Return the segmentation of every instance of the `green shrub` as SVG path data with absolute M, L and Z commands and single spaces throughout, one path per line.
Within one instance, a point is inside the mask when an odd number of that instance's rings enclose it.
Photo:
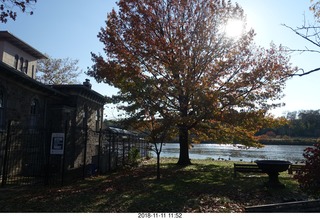
M 131 166 L 137 166 L 139 163 L 141 157 L 140 156 L 140 152 L 138 148 L 134 147 L 132 147 L 129 152 L 128 155 L 128 164 Z

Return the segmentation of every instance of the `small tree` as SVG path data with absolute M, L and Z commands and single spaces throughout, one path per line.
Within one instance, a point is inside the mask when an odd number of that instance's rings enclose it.
M 8 21 L 8 18 L 16 21 L 17 13 L 15 9 L 17 9 L 24 13 L 27 13 L 31 15 L 33 14 L 33 11 L 32 10 L 28 10 L 38 1 L 36 0 L 1 0 L 0 3 L 0 22 L 5 23 Z
M 308 192 L 312 193 L 316 195 L 320 195 L 320 144 L 315 144 L 314 147 L 310 147 L 306 148 L 303 155 L 306 159 L 306 163 L 302 170 L 295 175 L 295 178 L 299 180 L 297 181 L 299 182 L 302 189 Z
M 36 78 L 39 81 L 46 84 L 70 84 L 79 83 L 77 79 L 78 77 L 82 72 L 77 65 L 78 64 L 78 60 L 73 60 L 69 58 L 65 58 L 63 59 L 59 58 L 57 59 L 49 57 L 48 59 L 42 59 L 38 61 L 38 71 Z
M 169 124 L 167 121 L 163 120 L 155 120 L 154 117 L 149 122 L 150 125 L 149 136 L 154 147 L 153 150 L 156 153 L 157 157 L 157 179 L 160 179 L 160 157 L 164 143 L 170 138 L 172 137 L 175 132 L 174 132 L 172 128 L 172 124 Z
M 157 179 L 160 179 L 160 157 L 162 150 L 163 146 L 167 141 L 171 139 L 177 134 L 174 130 L 171 122 L 166 121 L 168 120 L 160 119 L 156 119 L 155 116 L 144 116 L 143 119 L 138 122 L 134 119 L 130 119 L 132 126 L 135 130 L 138 130 L 146 135 L 146 140 L 150 143 L 152 144 L 151 150 L 155 152 L 157 157 Z

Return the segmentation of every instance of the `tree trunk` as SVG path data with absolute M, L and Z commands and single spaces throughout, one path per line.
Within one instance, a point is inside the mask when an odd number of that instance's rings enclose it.
M 160 153 L 159 152 L 155 153 L 157 154 L 157 178 L 159 181 L 160 177 Z
M 179 136 L 180 150 L 179 159 L 177 164 L 180 165 L 186 166 L 191 164 L 191 162 L 189 158 L 189 153 L 188 136 L 188 129 L 185 125 L 181 125 L 179 128 Z

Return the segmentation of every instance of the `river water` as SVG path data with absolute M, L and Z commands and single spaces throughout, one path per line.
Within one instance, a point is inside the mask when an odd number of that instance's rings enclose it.
M 285 160 L 289 161 L 293 163 L 303 162 L 305 160 L 303 156 L 303 152 L 305 148 L 311 146 L 287 145 L 267 145 L 262 148 L 246 148 L 240 145 L 234 145 L 212 144 L 194 144 L 192 148 L 189 151 L 189 155 L 190 159 L 207 159 L 222 160 L 243 161 L 252 162 L 256 160 L 262 159 L 279 160 Z M 179 157 L 179 144 L 171 143 L 164 144 L 160 157 Z M 154 158 L 156 153 L 153 153 Z

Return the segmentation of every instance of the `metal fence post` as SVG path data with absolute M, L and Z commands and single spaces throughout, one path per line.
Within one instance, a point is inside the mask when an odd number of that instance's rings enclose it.
M 61 186 L 65 185 L 64 184 L 65 178 L 65 170 L 66 154 L 66 148 L 68 144 L 67 140 L 68 130 L 68 119 L 65 120 L 64 139 L 65 137 L 64 142 L 64 144 L 62 158 L 62 163 L 61 180 Z
M 7 179 L 7 168 L 8 156 L 8 152 L 10 144 L 10 140 L 11 126 L 12 121 L 10 120 L 9 119 L 7 129 L 7 133 L 5 147 L 4 160 L 3 164 L 3 168 L 2 173 L 3 171 L 2 181 L 1 185 L 2 187 L 6 185 Z
M 87 170 L 86 166 L 87 152 L 88 136 L 88 126 L 86 122 L 84 129 L 85 130 L 84 143 L 84 148 L 83 161 L 84 159 L 83 163 L 84 161 L 83 166 L 83 179 L 87 178 L 86 177 L 86 170 Z

